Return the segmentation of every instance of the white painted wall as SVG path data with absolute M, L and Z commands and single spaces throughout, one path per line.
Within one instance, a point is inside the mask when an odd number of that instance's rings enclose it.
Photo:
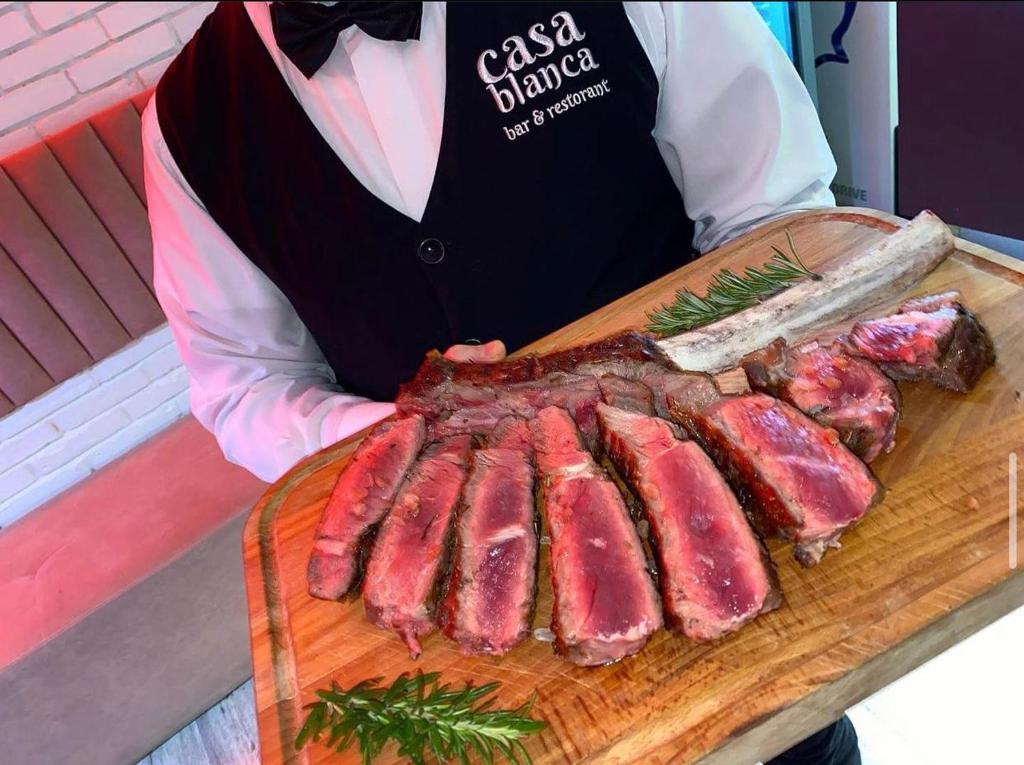
M 849 58 L 849 63 L 825 62 L 815 68 L 818 109 L 826 135 L 837 161 L 838 169 L 832 188 L 839 205 L 852 205 L 894 211 L 894 128 L 898 123 L 896 37 L 896 11 L 894 2 L 860 3 L 856 7 L 852 22 L 842 39 L 842 46 Z M 814 50 L 816 56 L 834 51 L 831 38 L 842 17 L 845 2 L 816 2 L 811 4 Z

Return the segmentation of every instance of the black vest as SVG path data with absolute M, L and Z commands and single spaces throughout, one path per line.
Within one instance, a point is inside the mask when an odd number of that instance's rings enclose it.
M 381 399 L 392 399 L 398 384 L 412 376 L 425 351 L 472 339 L 503 339 L 510 349 L 520 347 L 690 261 L 693 228 L 652 136 L 658 97 L 657 79 L 620 3 L 450 3 L 447 8 L 446 96 L 440 152 L 432 189 L 421 223 L 386 205 L 358 183 L 317 130 L 289 90 L 240 3 L 221 3 L 163 76 L 156 93 L 160 129 L 181 172 L 213 218 L 241 250 L 284 292 L 318 343 L 345 390 Z

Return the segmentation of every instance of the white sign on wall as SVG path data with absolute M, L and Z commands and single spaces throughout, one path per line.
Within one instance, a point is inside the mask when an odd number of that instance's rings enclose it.
M 838 204 L 869 207 L 894 212 L 894 129 L 898 121 L 896 66 L 895 2 L 811 2 L 818 109 L 826 135 L 837 161 L 838 171 L 832 187 Z

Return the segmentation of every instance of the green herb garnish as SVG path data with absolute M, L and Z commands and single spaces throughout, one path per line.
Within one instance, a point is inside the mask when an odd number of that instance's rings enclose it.
M 741 276 L 727 269 L 714 275 L 703 299 L 687 289 L 679 290 L 673 303 L 666 305 L 648 314 L 648 330 L 663 337 L 705 326 L 763 301 L 787 288 L 794 282 L 805 277 L 818 280 L 822 277 L 807 268 L 797 254 L 793 238 L 787 229 L 786 236 L 792 257 L 773 245 L 774 255 L 761 271 L 753 267 L 746 268 Z
M 470 684 L 459 690 L 438 682 L 440 673 L 419 673 L 414 676 L 402 674 L 388 687 L 381 687 L 382 678 L 367 679 L 347 690 L 333 683 L 331 690 L 316 691 L 320 701 L 307 705 L 308 715 L 295 741 L 296 748 L 300 749 L 310 740 L 317 742 L 326 734 L 325 744 L 339 753 L 358 742 L 364 765 L 369 765 L 390 740 L 398 744 L 398 753 L 417 765 L 426 765 L 428 754 L 439 762 L 457 761 L 468 765 L 470 752 L 474 752 L 489 765 L 498 753 L 514 765 L 529 765 L 531 760 L 520 740 L 544 728 L 546 723 L 530 717 L 533 699 L 512 710 L 495 709 L 493 693 L 500 685 L 496 682 L 478 686 Z

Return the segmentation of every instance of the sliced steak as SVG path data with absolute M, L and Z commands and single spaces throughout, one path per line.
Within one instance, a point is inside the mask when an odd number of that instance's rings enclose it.
M 428 427 L 428 439 L 439 439 L 461 434 L 488 435 L 502 418 L 508 417 L 533 418 L 539 410 L 549 406 L 559 406 L 569 411 L 582 429 L 589 445 L 597 444 L 596 407 L 602 398 L 597 378 L 563 373 L 553 373 L 539 380 L 489 389 L 470 387 L 468 395 L 463 384 L 453 385 L 445 398 L 435 402 L 439 409 L 427 415 L 433 418 Z
M 942 293 L 920 296 L 907 300 L 898 307 L 897 313 L 906 313 L 914 311 L 931 312 L 946 307 L 954 307 L 962 305 L 962 295 L 957 291 L 953 290 Z
M 643 382 L 652 390 L 655 412 L 659 417 L 670 418 L 672 406 L 678 409 L 703 407 L 715 400 L 721 395 L 714 378 L 704 373 L 688 372 L 662 372 L 644 374 Z
M 534 503 L 533 469 L 529 444 L 521 441 L 522 430 L 529 431 L 524 420 L 517 423 L 504 421 L 498 438 L 512 448 L 487 448 L 474 451 L 459 513 L 452 569 L 445 596 L 438 611 L 438 621 L 445 635 L 456 642 L 465 654 L 504 654 L 529 635 L 535 595 L 538 544 Z
M 508 408 L 495 402 L 491 405 L 470 407 L 443 414 L 439 417 L 429 422 L 427 426 L 427 441 L 431 442 L 444 440 L 457 435 L 473 435 L 483 437 L 487 437 L 501 419 L 510 416 Z
M 309 593 L 314 597 L 338 601 L 358 586 L 363 560 L 375 530 L 391 506 L 399 487 L 412 465 L 424 442 L 425 426 L 423 417 L 415 415 L 404 419 L 388 419 L 376 426 L 362 441 L 338 479 L 323 512 L 315 537 L 307 573 Z
M 514 449 L 532 456 L 533 450 L 533 435 L 528 421 L 523 418 L 515 416 L 509 416 L 499 421 L 490 434 L 487 443 L 488 448 L 497 449 Z
M 606 453 L 640 501 L 651 528 L 660 577 L 660 587 L 667 623 L 696 641 L 713 640 L 736 630 L 759 614 L 777 607 L 781 601 L 774 567 L 764 547 L 751 528 L 734 494 L 709 458 L 695 442 L 678 440 L 669 424 L 662 419 L 616 409 L 603 404 L 598 409 L 598 420 Z
M 902 305 L 898 313 L 890 316 L 856 323 L 848 334 L 838 340 L 846 352 L 875 361 L 888 375 L 898 380 L 929 380 L 937 386 L 962 393 L 971 390 L 986 369 L 995 363 L 996 355 L 990 335 L 975 315 L 961 304 L 957 292 L 916 298 Z
M 367 564 L 363 590 L 364 603 L 369 620 L 377 626 L 395 630 L 406 644 L 413 659 L 422 652 L 417 638 L 433 629 L 434 604 L 449 545 L 455 511 L 467 473 L 467 463 L 472 441 L 471 436 L 463 435 L 430 445 L 413 466 L 380 530 Z
M 530 422 L 534 449 L 537 454 L 556 454 L 580 452 L 585 448 L 578 428 L 566 411 L 556 407 L 549 407 L 540 411 Z
M 628 377 L 663 369 L 672 371 L 676 368 L 649 334 L 626 332 L 591 343 L 543 355 L 530 355 L 494 363 L 458 363 L 446 359 L 436 352 L 429 354 L 413 380 L 401 386 L 396 405 L 400 413 L 418 413 L 433 417 L 440 413 L 486 402 L 495 396 L 496 389 L 538 382 L 553 375 L 571 374 L 581 377 L 598 377 L 610 373 Z M 551 387 L 553 383 L 549 380 L 536 387 Z
M 556 637 L 556 649 L 570 661 L 580 665 L 598 665 L 616 661 L 639 651 L 663 622 L 657 593 L 646 568 L 644 552 L 622 497 L 612 480 L 581 447 L 576 427 L 566 411 L 553 407 L 542 410 L 533 422 L 539 479 L 544 512 L 551 539 L 551 570 L 554 595 L 552 629 Z
M 597 407 L 601 400 L 601 391 L 596 377 L 573 378 L 563 384 L 547 388 L 539 398 L 543 405 L 538 407 L 532 417 L 544 408 L 555 406 L 569 413 L 579 429 L 586 448 L 592 451 L 596 448 L 599 438 L 596 415 Z
M 647 376 L 667 372 L 678 372 L 679 368 L 667 362 L 661 363 L 653 361 L 640 361 L 625 359 L 612 359 L 604 361 L 590 361 L 579 365 L 572 370 L 572 374 L 583 375 L 598 378 L 608 375 L 613 375 L 631 380 L 642 380 Z
M 588 374 L 599 376 L 609 372 L 619 374 L 609 367 L 600 371 L 593 365 L 604 365 L 608 367 L 617 364 L 624 364 L 632 368 L 638 365 L 650 364 L 669 369 L 676 369 L 675 365 L 658 344 L 653 335 L 646 333 L 629 330 L 594 341 L 590 343 L 543 355 L 537 357 L 545 372 L 558 371 L 574 371 L 580 374 L 582 369 L 586 369 Z
M 642 382 L 611 374 L 606 374 L 598 380 L 601 395 L 605 404 L 621 409 L 646 414 L 654 414 L 654 399 L 651 389 Z
M 814 566 L 829 547 L 837 547 L 841 532 L 860 520 L 885 492 L 868 468 L 841 443 L 835 431 L 821 426 L 790 405 L 758 392 L 739 396 L 724 396 L 703 409 L 690 409 L 677 412 L 680 421 L 710 453 L 737 490 L 759 530 L 766 536 L 774 535 L 794 540 L 794 555 L 803 566 Z
M 890 452 L 894 446 L 896 427 L 901 409 L 901 399 L 896 386 L 873 362 L 848 355 L 837 345 L 821 346 L 816 340 L 790 349 L 781 337 L 766 348 L 747 355 L 741 363 L 751 388 L 787 401 L 824 426 L 835 429 L 844 443 L 865 462 L 870 462 L 880 454 Z

